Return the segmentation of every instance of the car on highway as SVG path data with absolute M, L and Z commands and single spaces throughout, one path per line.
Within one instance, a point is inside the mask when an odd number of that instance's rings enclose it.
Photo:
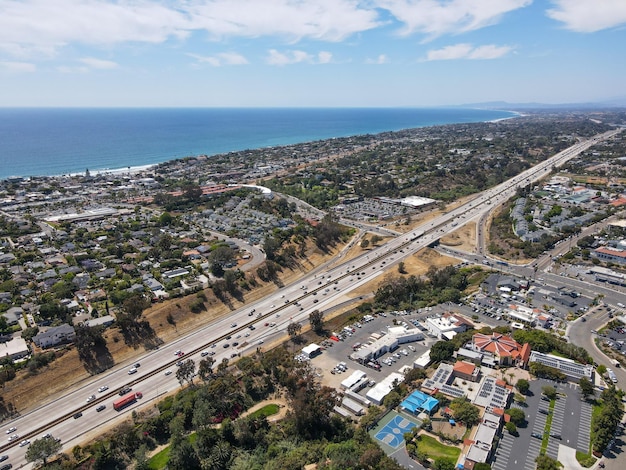
M 164 374 L 167 376 L 171 375 L 172 373 L 172 371 L 170 370 L 166 370 Z
M 231 323 L 231 328 L 233 328 L 237 327 L 237 323 Z
M 13 427 L 9 428 L 6 432 L 6 434 L 10 434 L 16 431 L 17 429 L 16 427 Z
M 102 386 L 98 388 L 98 392 L 102 393 L 103 392 L 107 390 L 108 390 L 108 386 L 104 385 L 106 386 Z
M 134 368 L 139 368 L 140 367 L 140 363 L 135 363 L 134 366 Z
M 0 466 L 0 470 L 8 470 L 12 469 L 12 464 L 8 463 L 9 464 L 6 464 L 1 467 Z
M 119 392 L 120 397 L 121 396 L 126 394 L 133 390 L 132 389 L 132 388 L 128 386 L 124 386 Z
M 231 346 L 230 345 L 229 343 L 225 343 L 223 346 L 224 349 L 225 347 L 225 349 Z
M 78 412 L 73 415 L 74 420 L 75 419 L 77 419 L 83 416 L 82 412 Z
M 3 455 L 1 456 L 0 457 L 0 462 L 2 462 L 8 459 L 10 457 L 7 455 Z
M 206 350 L 205 350 L 201 352 L 201 357 L 205 357 L 210 354 L 209 353 L 207 350 Z
M 174 355 L 178 356 L 181 355 L 182 351 L 180 350 L 176 350 L 174 353 Z
M 19 437 L 17 434 L 12 434 L 14 435 L 9 436 L 8 441 L 11 442 L 20 438 Z
M 130 375 L 135 374 L 137 371 L 138 370 L 134 367 L 130 369 L 129 368 L 128 375 Z
M 233 342 L 232 345 L 234 347 L 238 346 L 240 344 L 237 342 Z
M 30 441 L 27 439 L 26 439 L 21 442 L 20 442 L 19 446 L 22 447 L 24 447 L 30 444 Z
M 89 403 L 95 400 L 96 398 L 96 396 L 94 395 L 92 395 L 87 398 L 86 402 Z
M 183 365 L 183 361 L 178 361 L 176 364 L 176 366 L 181 367 Z
M 97 412 L 99 412 L 103 411 L 106 407 L 106 405 L 102 404 L 103 405 L 99 405 L 96 409 Z

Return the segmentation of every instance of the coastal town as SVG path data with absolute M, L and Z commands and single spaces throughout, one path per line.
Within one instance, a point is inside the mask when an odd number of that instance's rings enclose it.
M 610 110 L 532 111 L 516 118 L 497 122 L 447 125 L 208 156 L 192 156 L 147 168 L 43 177 L 15 177 L 0 181 L 0 378 L 3 388 L 0 412 L 9 437 L 0 450 L 13 464 L 44 465 L 48 468 L 326 468 L 545 469 L 622 468 L 623 408 L 626 350 L 626 113 Z M 586 142 L 590 144 L 535 178 L 531 172 L 545 161 Z M 120 406 L 108 402 L 132 384 L 133 396 Z M 58 407 L 38 424 L 26 421 L 48 405 Z M 527 173 L 528 177 L 495 195 L 488 193 Z

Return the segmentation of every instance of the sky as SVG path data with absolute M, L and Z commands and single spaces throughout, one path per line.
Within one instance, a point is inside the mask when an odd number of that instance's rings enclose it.
M 626 0 L 0 0 L 0 107 L 423 107 L 501 101 L 516 103 L 535 102 L 553 104 L 626 100 Z

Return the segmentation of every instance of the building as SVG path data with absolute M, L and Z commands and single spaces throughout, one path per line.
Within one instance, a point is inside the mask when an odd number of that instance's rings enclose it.
M 475 405 L 482 407 L 489 411 L 496 409 L 507 409 L 512 390 L 512 387 L 506 384 L 503 380 L 499 380 L 492 376 L 486 376 L 481 382 L 477 393 L 473 401 Z
M 462 316 L 456 314 L 446 313 L 439 317 L 427 318 L 425 322 L 425 325 L 430 334 L 440 339 L 450 339 L 458 333 L 463 332 L 475 326 L 472 323 L 466 320 Z
M 20 359 L 28 355 L 30 352 L 25 340 L 20 337 L 15 337 L 9 341 L 0 344 L 0 358 L 10 358 L 14 360 Z
M 465 391 L 453 385 L 451 385 L 454 379 L 454 370 L 452 365 L 444 363 L 441 363 L 431 378 L 425 380 L 422 386 L 425 390 L 430 390 L 431 394 L 438 392 L 440 392 L 451 397 L 458 398 L 465 396 Z
M 84 323 L 86 326 L 91 327 L 102 326 L 107 327 L 114 323 L 116 318 L 111 315 L 106 315 L 104 316 L 93 319 L 86 320 Z
M 505 314 L 509 318 L 514 321 L 520 322 L 530 326 L 535 326 L 537 317 L 541 314 L 541 309 L 535 309 L 521 305 L 511 304 Z
M 340 385 L 343 390 L 350 389 L 359 382 L 367 377 L 367 374 L 364 372 L 359 370 L 355 370 L 350 376 L 342 381 Z
M 414 361 L 413 366 L 415 368 L 419 368 L 424 369 L 428 367 L 432 361 L 430 357 L 430 348 Z
M 585 377 L 593 382 L 593 378 L 594 370 L 592 365 L 587 365 L 578 363 L 570 359 L 556 356 L 548 354 L 544 354 L 537 351 L 532 351 L 531 353 L 529 362 L 537 362 L 556 369 L 565 374 L 570 379 L 577 382 L 583 377 Z
M 307 346 L 302 349 L 302 354 L 308 358 L 311 359 L 315 357 L 320 354 L 321 354 L 322 350 L 321 350 L 320 346 L 314 343 L 311 343 L 311 344 Z
M 453 370 L 454 376 L 466 381 L 477 382 L 480 378 L 480 369 L 474 364 L 470 362 L 461 361 L 457 361 L 453 366 Z
M 527 365 L 530 354 L 530 347 L 527 343 L 522 346 L 509 336 L 498 333 L 493 333 L 489 335 L 478 333 L 472 337 L 471 347 L 475 351 L 485 354 L 485 362 L 502 365 L 517 365 L 524 367 Z M 486 361 L 488 355 L 493 361 Z
M 618 264 L 626 264 L 626 250 L 616 249 L 608 247 L 603 246 L 596 249 L 591 252 L 591 255 L 602 261 L 615 263 Z
M 388 328 L 388 334 L 383 336 L 372 334 L 373 341 L 369 344 L 363 346 L 349 356 L 351 359 L 362 364 L 382 356 L 388 352 L 392 352 L 398 348 L 400 344 L 418 341 L 425 337 L 419 329 L 408 329 L 400 326 L 398 327 L 392 327 Z
M 473 469 L 475 463 L 487 463 L 491 456 L 493 439 L 499 434 L 502 423 L 502 417 L 497 414 L 489 412 L 485 412 L 480 423 L 477 428 L 473 437 L 470 442 L 469 448 L 465 456 L 465 461 L 463 464 L 463 469 Z
M 430 415 L 439 407 L 439 401 L 431 396 L 420 391 L 417 390 L 412 393 L 404 400 L 401 402 L 400 407 L 404 410 L 412 414 L 417 415 L 422 412 L 424 412 Z
M 391 374 L 386 377 L 380 382 L 373 387 L 367 392 L 366 397 L 368 400 L 376 405 L 381 405 L 384 399 L 393 389 L 396 382 L 401 382 L 404 380 L 404 376 L 396 372 L 392 372 Z
M 6 321 L 8 326 L 18 325 L 19 320 L 23 315 L 23 309 L 20 307 L 10 307 L 6 312 L 2 314 Z
M 75 332 L 73 327 L 67 324 L 64 324 L 59 326 L 49 328 L 47 331 L 40 333 L 33 337 L 33 342 L 39 347 L 44 348 L 52 347 L 64 343 L 73 341 L 75 337 Z

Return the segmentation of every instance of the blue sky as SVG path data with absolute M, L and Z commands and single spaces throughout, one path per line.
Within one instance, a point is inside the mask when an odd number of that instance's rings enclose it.
M 489 101 L 567 103 L 626 99 L 626 0 L 138 0 L 0 0 L 0 106 L 176 106 L 229 107 L 286 106 L 377 107 L 449 105 Z

